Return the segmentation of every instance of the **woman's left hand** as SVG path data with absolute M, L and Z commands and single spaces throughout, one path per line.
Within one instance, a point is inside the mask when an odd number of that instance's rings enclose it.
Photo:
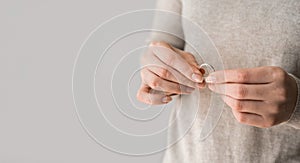
M 289 120 L 294 110 L 297 99 L 297 86 L 296 81 L 281 68 L 279 67 L 269 67 L 260 67 L 248 69 L 240 69 L 220 71 L 212 73 L 206 79 L 209 89 L 216 93 L 223 95 L 223 99 L 226 104 L 232 108 L 232 111 L 236 119 L 241 123 L 253 126 L 265 128 L 270 127 Z

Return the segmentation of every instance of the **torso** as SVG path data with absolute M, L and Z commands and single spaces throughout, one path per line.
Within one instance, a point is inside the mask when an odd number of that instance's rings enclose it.
M 300 0 L 194 0 L 182 0 L 182 15 L 196 23 L 209 35 L 219 52 L 226 69 L 252 67 L 272 65 L 284 68 L 287 72 L 292 73 L 299 77 L 300 73 Z M 178 152 L 185 157 L 177 157 L 178 162 L 182 161 L 191 163 L 197 162 L 282 162 L 300 161 L 300 131 L 285 125 L 276 126 L 269 129 L 261 129 L 239 124 L 234 118 L 229 107 L 225 107 L 224 112 L 217 127 L 213 133 L 206 141 L 202 142 L 195 141 L 199 135 L 201 126 L 204 116 L 199 114 L 195 123 L 188 134 L 172 149 L 174 153 Z M 177 100 L 182 100 L 184 108 L 177 108 L 174 110 L 184 109 L 188 110 L 192 103 L 197 102 L 190 96 L 183 96 Z M 205 100 L 199 107 L 200 110 L 207 108 L 209 100 Z M 189 29 L 184 29 L 185 37 L 189 37 L 194 34 Z M 200 41 L 196 39 L 190 39 L 192 44 L 196 44 Z M 179 122 L 174 130 L 180 130 L 181 125 Z M 193 50 L 188 46 L 185 46 L 187 51 Z M 206 90 L 203 95 L 204 97 L 208 94 Z

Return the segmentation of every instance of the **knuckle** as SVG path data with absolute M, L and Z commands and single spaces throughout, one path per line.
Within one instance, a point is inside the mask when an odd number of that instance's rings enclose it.
M 280 111 L 281 105 L 279 104 L 277 104 L 273 106 L 272 109 L 271 113 L 274 114 L 278 114 Z
M 152 41 L 151 43 L 152 45 L 163 46 L 168 46 L 168 43 L 167 43 L 163 41 Z
M 250 77 L 249 78 L 249 73 L 246 71 L 240 71 L 242 70 L 238 71 L 237 70 L 236 75 L 238 80 L 242 82 L 244 82 L 248 81 Z
M 160 86 L 161 82 L 160 78 L 159 77 L 155 77 L 150 83 L 150 87 L 153 88 L 158 88 Z
M 181 94 L 182 93 L 184 89 L 178 84 L 166 84 L 163 89 L 165 91 L 173 93 Z
M 185 53 L 181 54 L 191 59 L 195 59 L 194 55 L 192 53 L 188 52 L 183 52 Z
M 247 88 L 245 86 L 241 85 L 239 86 L 238 86 L 237 90 L 237 94 L 238 98 L 243 98 L 247 96 L 248 92 Z
M 276 121 L 274 120 L 269 120 L 265 122 L 264 123 L 262 127 L 265 128 L 269 128 L 275 125 L 276 125 Z
M 170 77 L 170 73 L 167 69 L 163 68 L 161 68 L 159 74 L 160 72 L 160 76 L 163 78 L 168 79 Z
M 235 105 L 235 110 L 239 111 L 243 111 L 244 106 L 242 102 L 238 100 L 236 100 Z
M 149 100 L 145 99 L 142 95 L 142 91 L 140 90 L 139 90 L 136 95 L 137 100 L 144 103 L 149 104 Z
M 160 83 L 159 78 L 155 77 L 157 78 L 155 78 L 150 82 L 150 86 L 151 88 L 155 88 L 159 86 Z
M 140 102 L 142 98 L 140 90 L 136 93 L 136 100 L 137 98 Z
M 150 45 L 155 45 L 159 42 L 157 41 L 151 41 L 149 45 L 152 46 Z
M 277 88 L 277 89 L 276 93 L 278 97 L 280 102 L 284 102 L 287 101 L 287 93 L 286 89 L 282 88 Z
M 182 85 L 176 84 L 174 90 L 175 93 L 180 93 L 184 92 L 185 88 L 184 90 L 184 87 L 180 86 Z
M 247 118 L 244 114 L 240 113 L 239 113 L 236 118 L 239 123 L 245 124 L 247 122 Z
M 272 73 L 273 80 L 281 79 L 285 79 L 284 78 L 286 74 L 284 70 L 282 68 L 278 67 L 271 67 L 270 69 L 272 70 L 270 70 Z
M 199 66 L 195 57 L 192 53 L 188 52 L 183 52 L 183 54 L 181 54 L 185 60 L 186 61 L 191 65 L 196 66 L 194 70 L 194 72 L 195 72 L 199 71 L 197 67 Z

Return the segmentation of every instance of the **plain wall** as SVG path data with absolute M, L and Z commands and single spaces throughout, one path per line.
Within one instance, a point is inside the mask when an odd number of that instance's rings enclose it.
M 73 103 L 71 82 L 73 65 L 79 49 L 81 45 L 91 31 L 104 21 L 114 16 L 128 11 L 154 7 L 153 0 L 80 0 L 1 0 L 0 7 L 0 83 L 0 163 L 13 163 L 17 162 L 28 163 L 67 163 L 97 162 L 110 163 L 153 163 L 160 162 L 164 153 L 141 157 L 136 157 L 120 155 L 104 149 L 92 140 L 83 130 L 78 120 Z

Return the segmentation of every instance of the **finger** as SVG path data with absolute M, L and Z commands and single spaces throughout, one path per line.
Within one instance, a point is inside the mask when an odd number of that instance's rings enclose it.
M 171 82 L 182 84 L 182 85 L 194 88 L 198 88 L 197 87 L 198 84 L 194 82 L 182 75 L 182 74 L 171 68 L 166 68 L 155 66 L 147 66 L 147 70 L 148 68 L 149 70 L 157 75 L 162 78 L 169 81 L 173 81 Z
M 197 87 L 201 89 L 202 88 L 206 88 L 206 83 L 204 81 L 203 83 L 199 83 L 198 82 Z
M 144 84 L 142 84 L 142 85 L 138 91 L 137 96 L 137 98 L 138 100 L 147 104 L 159 105 L 160 104 L 165 104 L 171 101 L 173 99 L 170 96 L 165 94 L 164 92 L 153 90 L 148 86 Z
M 171 46 L 165 43 L 160 42 L 158 43 L 154 43 L 150 45 L 151 48 L 154 54 L 163 62 L 167 65 L 173 68 L 184 75 L 185 76 L 192 81 L 201 83 L 203 80 L 202 75 L 199 69 L 196 67 L 188 63 L 179 55 L 173 50 Z
M 263 100 L 261 101 L 268 100 L 271 96 L 269 95 L 270 91 L 266 91 L 266 90 L 270 90 L 270 86 L 267 84 L 257 84 L 259 85 L 253 84 L 242 84 L 229 83 L 225 84 L 208 84 L 209 89 L 214 92 L 220 94 L 224 95 L 229 96 L 236 99 L 251 100 Z
M 254 113 L 259 115 L 263 115 L 269 107 L 268 106 L 264 101 L 243 100 L 239 100 L 232 98 L 228 96 L 222 96 L 223 100 L 228 106 L 234 110 L 239 112 L 243 112 Z
M 180 94 L 188 94 L 195 90 L 194 88 L 185 86 L 180 84 L 165 80 L 166 79 L 161 78 L 154 73 L 149 70 L 150 69 L 144 68 L 146 69 L 142 69 L 142 78 L 143 82 L 153 89 L 165 92 Z
M 149 45 L 151 46 L 155 45 L 159 45 L 164 47 L 169 48 L 173 51 L 179 54 L 181 54 L 181 55 L 183 58 L 184 59 L 187 61 L 188 61 L 188 63 L 196 67 L 197 69 L 199 66 L 199 65 L 196 60 L 194 56 L 194 55 L 189 52 L 187 52 L 177 48 L 175 48 L 172 46 L 166 43 L 162 42 L 153 42 Z
M 196 88 L 198 87 L 198 84 L 195 82 L 189 79 L 182 74 L 171 67 L 162 62 L 161 60 L 152 53 L 148 53 L 143 56 L 143 62 L 142 64 L 157 75 L 166 80 L 167 80 L 184 85 L 189 87 Z
M 255 68 L 241 69 L 236 69 L 219 71 L 212 73 L 206 78 L 206 82 L 211 83 L 261 83 L 261 84 L 265 83 L 269 83 L 273 81 L 274 77 L 274 71 L 275 67 L 259 67 Z
M 258 127 L 262 127 L 264 123 L 264 120 L 262 116 L 255 114 L 244 112 L 239 112 L 235 110 L 232 110 L 233 114 L 238 122 L 242 124 L 244 124 Z
M 181 53 L 182 58 L 183 58 L 190 64 L 197 68 L 198 68 L 200 67 L 195 58 L 194 55 L 188 52 L 180 50 L 181 49 L 176 49 L 175 47 L 175 52 L 179 53 L 180 55 Z

